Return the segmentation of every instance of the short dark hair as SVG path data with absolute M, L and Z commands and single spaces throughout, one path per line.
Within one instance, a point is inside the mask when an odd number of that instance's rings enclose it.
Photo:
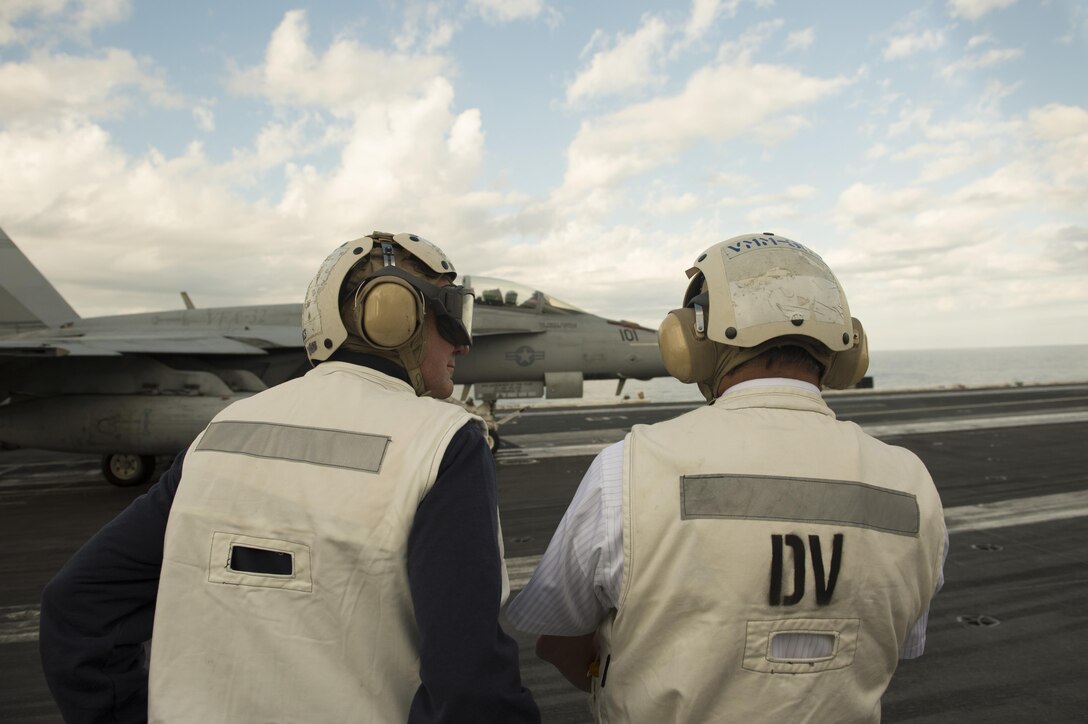
M 738 370 L 757 360 L 762 360 L 769 371 L 781 366 L 794 366 L 803 368 L 815 374 L 818 378 L 822 378 L 825 372 L 824 366 L 819 362 L 806 350 L 798 345 L 786 345 L 772 347 L 733 369 Z

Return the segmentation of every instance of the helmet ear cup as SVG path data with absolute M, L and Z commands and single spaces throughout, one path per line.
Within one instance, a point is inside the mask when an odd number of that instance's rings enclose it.
M 378 349 L 395 350 L 407 344 L 419 330 L 424 318 L 424 306 L 421 294 L 405 281 L 396 277 L 387 276 L 374 279 L 363 285 L 357 293 L 354 308 L 355 323 L 361 337 Z
M 851 318 L 853 329 L 853 345 L 850 349 L 838 352 L 833 355 L 822 382 L 825 387 L 836 389 L 845 389 L 856 385 L 865 374 L 868 368 L 869 360 L 867 338 L 861 323 L 857 318 Z
M 695 322 L 696 314 L 693 308 L 688 307 L 670 311 L 659 327 L 658 334 L 659 348 L 666 371 L 682 383 L 702 382 L 707 383 L 714 377 L 716 358 L 715 343 L 708 339 L 697 335 Z

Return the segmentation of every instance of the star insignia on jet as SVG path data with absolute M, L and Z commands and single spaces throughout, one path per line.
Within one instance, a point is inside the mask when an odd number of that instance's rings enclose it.
M 544 359 L 545 355 L 545 351 L 537 351 L 527 345 L 523 345 L 514 351 L 506 353 L 505 358 L 509 361 L 514 361 L 520 366 L 526 367 L 531 365 L 534 361 Z

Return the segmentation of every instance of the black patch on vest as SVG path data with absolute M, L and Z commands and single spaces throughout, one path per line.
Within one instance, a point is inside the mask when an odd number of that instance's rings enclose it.
M 808 557 L 804 539 L 794 534 L 772 534 L 771 539 L 772 547 L 768 601 L 771 606 L 792 606 L 798 604 L 803 598 L 805 594 L 807 559 Z M 812 566 L 815 582 L 816 604 L 822 606 L 830 605 L 841 568 L 844 536 L 841 532 L 833 535 L 831 560 L 829 570 L 825 571 L 821 540 L 818 535 L 808 535 L 808 544 L 811 551 Z M 783 595 L 784 555 L 784 546 L 789 546 L 792 552 L 793 572 L 793 591 L 788 595 Z
M 772 535 L 772 554 L 770 576 L 769 605 L 774 606 L 781 605 L 782 593 L 783 548 L 783 541 L 781 535 Z
M 829 573 L 825 579 L 824 564 L 821 545 L 819 535 L 809 535 L 809 544 L 812 551 L 812 561 L 815 583 L 817 604 L 823 606 L 830 604 L 841 566 L 843 546 L 843 534 L 839 533 L 833 536 L 832 556 Z
M 269 575 L 278 575 L 289 576 L 293 575 L 293 556 L 289 553 L 282 552 L 237 545 L 232 545 L 228 568 L 236 572 Z

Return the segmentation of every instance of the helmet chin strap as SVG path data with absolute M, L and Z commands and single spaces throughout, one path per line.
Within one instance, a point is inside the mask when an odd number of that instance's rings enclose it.
M 427 323 L 420 324 L 420 329 L 409 342 L 395 351 L 401 365 L 405 370 L 409 378 L 410 383 L 419 397 L 431 397 L 431 391 L 427 389 L 421 370 L 422 363 L 426 355 L 427 339 Z
M 373 347 L 354 334 L 349 333 L 348 337 L 342 345 L 343 349 L 384 358 L 395 363 L 404 369 L 411 385 L 418 396 L 425 397 L 431 396 L 431 391 L 427 389 L 421 371 L 421 366 L 426 354 L 427 338 L 426 325 L 422 325 L 418 333 L 406 344 L 394 350 L 384 350 Z

